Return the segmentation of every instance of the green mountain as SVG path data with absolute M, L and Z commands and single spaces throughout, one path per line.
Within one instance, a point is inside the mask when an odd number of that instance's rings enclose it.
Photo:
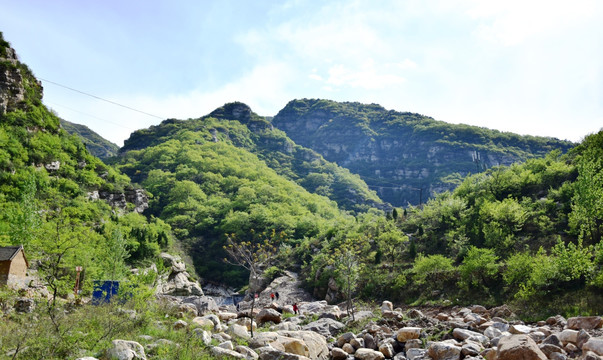
M 269 167 L 282 176 L 297 183 L 310 192 L 325 196 L 335 201 L 341 208 L 352 211 L 366 211 L 371 208 L 387 208 L 359 177 L 348 170 L 326 160 L 317 153 L 294 143 L 281 131 L 275 128 L 264 118 L 252 112 L 247 105 L 240 103 L 230 103 L 199 119 L 180 120 L 170 119 L 150 128 L 136 131 L 124 143 L 121 153 L 157 145 L 169 140 L 183 131 L 189 131 L 201 136 L 203 141 L 224 142 L 253 153 Z M 129 167 L 122 167 L 135 181 L 140 183 L 147 172 L 138 173 Z
M 61 127 L 70 134 L 78 136 L 91 154 L 101 159 L 105 159 L 114 156 L 118 153 L 119 146 L 105 139 L 85 125 L 76 124 L 62 119 L 60 119 L 60 123 Z
M 541 157 L 555 148 L 565 152 L 575 144 L 551 138 L 524 136 L 472 126 L 448 124 L 416 113 L 389 111 L 376 104 L 345 103 L 314 99 L 303 99 L 290 101 L 273 119 L 272 124 L 283 131 L 296 143 L 320 153 L 326 160 L 334 162 L 358 175 L 385 201 L 397 206 L 405 206 L 409 203 L 418 204 L 434 194 L 454 189 L 465 175 L 479 172 L 498 165 L 509 165 L 536 157 Z
M 144 191 L 132 185 L 129 178 L 90 153 L 78 136 L 71 135 L 61 128 L 61 120 L 42 104 L 43 87 L 27 66 L 20 62 L 16 54 L 0 33 L 0 246 L 23 245 L 30 263 L 39 262 L 39 274 L 42 279 L 50 279 L 47 284 L 53 294 L 63 296 L 72 292 L 73 269 L 77 266 L 85 267 L 86 276 L 82 285 L 86 293 L 91 292 L 92 280 L 105 278 L 120 279 L 127 275 L 127 266 L 152 259 L 164 248 L 168 246 L 172 235 L 170 227 L 159 219 L 146 219 L 141 213 L 147 205 Z

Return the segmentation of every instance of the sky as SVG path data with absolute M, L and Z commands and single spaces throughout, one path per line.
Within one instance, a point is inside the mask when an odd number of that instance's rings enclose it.
M 595 0 L 331 0 L 215 0 L 102 0 L 0 0 L 0 31 L 44 85 L 44 103 L 66 120 L 85 125 L 120 147 L 133 131 L 158 124 L 166 118 L 189 119 L 203 116 L 228 102 L 241 100 L 262 116 L 275 116 L 291 99 L 316 98 L 379 104 L 388 109 L 418 113 L 451 123 L 464 123 L 503 131 L 577 141 L 603 128 L 603 1 Z

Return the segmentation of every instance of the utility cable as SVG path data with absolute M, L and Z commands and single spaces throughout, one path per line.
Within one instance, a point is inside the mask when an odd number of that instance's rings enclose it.
M 130 127 L 114 122 L 108 120 L 91 114 L 74 109 L 54 102 L 49 102 L 43 101 L 46 103 L 66 109 L 70 111 L 84 115 L 101 121 L 130 130 L 134 131 L 138 129 Z
M 160 119 L 166 119 L 163 117 L 152 114 L 133 108 L 129 106 L 118 103 L 111 100 L 105 99 L 98 96 L 81 91 L 52 81 L 41 78 L 38 79 L 55 85 L 87 96 L 100 100 L 128 109 L 132 111 L 138 112 L 146 115 Z

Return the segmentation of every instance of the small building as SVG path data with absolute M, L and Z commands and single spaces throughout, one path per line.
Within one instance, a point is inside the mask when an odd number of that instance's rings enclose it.
M 29 264 L 25 256 L 23 246 L 18 246 L 0 247 L 0 286 L 16 283 L 25 280 Z

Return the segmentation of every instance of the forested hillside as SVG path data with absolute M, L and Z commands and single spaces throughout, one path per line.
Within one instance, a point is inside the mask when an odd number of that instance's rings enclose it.
M 274 118 L 272 124 L 283 131 L 296 143 L 316 151 L 326 159 L 346 168 L 358 175 L 385 201 L 397 206 L 417 205 L 437 193 L 454 189 L 465 175 L 477 173 L 494 166 L 511 164 L 542 156 L 555 149 L 565 152 L 574 145 L 569 142 L 551 138 L 525 136 L 472 126 L 449 124 L 417 113 L 389 111 L 376 104 L 365 104 L 314 99 L 291 100 Z
M 60 119 L 61 127 L 70 134 L 78 136 L 85 145 L 87 149 L 92 155 L 104 160 L 117 154 L 119 147 L 115 144 L 103 138 L 86 126 L 69 122 L 63 119 Z
M 127 176 L 90 154 L 80 139 L 64 131 L 60 125 L 60 119 L 42 104 L 42 87 L 27 66 L 19 61 L 14 51 L 0 35 L 0 246 L 24 245 L 30 264 L 39 264 L 38 269 L 41 278 L 52 278 L 50 286 L 59 296 L 72 292 L 74 266 L 84 266 L 86 273 L 83 288 L 89 293 L 93 279 L 111 278 L 120 279 L 128 273 L 126 265 L 152 259 L 171 242 L 171 227 L 159 219 L 148 219 L 133 209 L 142 210 L 146 204 L 137 203 L 127 194 L 141 194 L 141 190 L 134 189 Z

